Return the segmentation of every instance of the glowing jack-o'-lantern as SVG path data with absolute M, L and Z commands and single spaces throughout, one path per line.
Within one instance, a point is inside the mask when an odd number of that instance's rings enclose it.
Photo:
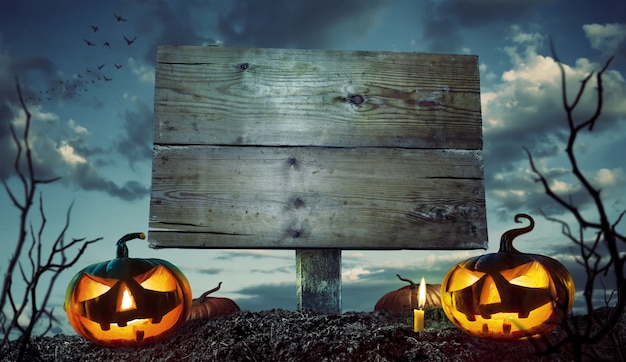
M 446 275 L 441 285 L 441 300 L 443 309 L 450 320 L 464 331 L 479 337 L 508 341 L 517 340 L 547 332 L 555 328 L 572 308 L 575 289 L 572 277 L 565 267 L 554 259 L 543 255 L 521 253 L 512 246 L 512 242 L 515 237 L 530 232 L 534 227 L 534 220 L 527 214 L 519 214 L 514 217 L 517 223 L 521 217 L 531 221 L 527 227 L 507 231 L 502 236 L 499 252 L 470 258 L 455 265 Z
M 126 242 L 133 239 L 145 239 L 145 233 L 132 233 L 124 236 L 117 243 L 117 257 L 112 260 L 87 266 L 75 276 L 68 286 L 64 306 L 70 323 L 78 334 L 102 346 L 142 346 L 164 339 L 174 334 L 185 321 L 191 309 L 192 297 L 191 289 L 185 276 L 176 266 L 164 260 L 129 258 Z

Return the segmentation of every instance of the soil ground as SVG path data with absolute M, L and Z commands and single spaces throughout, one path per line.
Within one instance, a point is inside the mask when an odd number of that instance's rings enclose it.
M 426 309 L 426 331 L 415 334 L 412 329 L 412 316 L 377 312 L 350 312 L 338 315 L 296 311 L 276 310 L 257 312 L 242 311 L 228 316 L 205 320 L 197 320 L 186 323 L 171 339 L 141 348 L 107 348 L 98 346 L 80 336 L 72 335 L 61 335 L 33 338 L 29 346 L 25 360 L 30 361 L 249 361 L 470 361 L 569 361 L 574 359 L 564 350 L 546 356 L 538 354 L 537 347 L 527 341 L 511 343 L 494 342 L 473 337 L 461 331 L 449 322 L 441 309 Z M 622 347 L 616 347 L 608 340 L 595 348 L 608 360 L 621 360 L 618 353 L 624 353 L 626 342 L 626 330 L 623 322 L 614 333 Z M 17 354 L 17 341 L 13 341 L 10 350 L 0 351 L 1 361 L 15 361 Z M 554 340 L 563 334 L 558 329 L 550 333 L 549 338 Z

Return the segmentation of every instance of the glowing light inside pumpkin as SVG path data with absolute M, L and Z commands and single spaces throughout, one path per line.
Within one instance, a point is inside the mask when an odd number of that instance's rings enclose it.
M 547 288 L 550 284 L 550 276 L 544 267 L 536 261 L 506 270 L 500 273 L 508 280 L 510 284 L 526 287 L 537 288 Z
M 117 311 L 125 311 L 135 309 L 137 308 L 135 301 L 130 292 L 128 288 L 125 287 L 122 293 L 121 303 L 119 305 L 119 310 Z
M 479 292 L 481 292 L 479 301 L 481 305 L 486 305 L 491 304 L 500 303 L 501 301 L 500 293 L 496 285 L 491 276 L 485 276 L 485 287 Z

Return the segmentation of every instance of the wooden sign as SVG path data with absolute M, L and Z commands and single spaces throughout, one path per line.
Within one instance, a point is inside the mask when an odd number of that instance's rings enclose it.
M 152 247 L 204 248 L 463 249 L 487 248 L 478 62 L 477 56 L 379 52 L 168 46 L 160 46 L 157 51 L 154 124 L 154 145 L 149 237 Z

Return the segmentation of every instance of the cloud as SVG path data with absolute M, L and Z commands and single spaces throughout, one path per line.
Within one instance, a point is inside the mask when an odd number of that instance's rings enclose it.
M 353 281 L 361 279 L 364 275 L 369 275 L 369 274 L 381 272 L 382 270 L 373 271 L 367 270 L 361 267 L 357 267 L 342 271 L 342 280 L 345 281 Z
M 133 201 L 140 200 L 149 195 L 149 187 L 135 180 L 128 181 L 121 186 L 106 178 L 100 173 L 94 165 L 87 163 L 76 164 L 69 176 L 70 180 L 77 185 L 83 190 L 88 191 L 98 191 L 103 192 L 113 197 L 128 201 Z
M 68 142 L 62 142 L 62 144 L 58 149 L 59 153 L 60 153 L 63 160 L 71 165 L 81 164 L 82 163 L 86 163 L 87 161 L 82 157 L 74 152 L 74 148 L 71 146 L 66 143 Z
M 417 22 L 421 28 L 421 36 L 420 43 L 425 44 L 425 50 L 432 52 L 453 53 L 462 52 L 465 41 L 463 34 L 469 29 L 474 29 L 490 27 L 491 31 L 500 27 L 504 33 L 508 25 L 517 22 L 526 17 L 538 7 L 546 4 L 545 0 L 512 0 L 508 1 L 488 0 L 454 0 L 444 1 L 431 0 L 423 2 L 423 6 L 417 14 L 421 19 Z
M 154 66 L 151 66 L 135 59 L 131 57 L 128 61 L 128 63 L 132 73 L 136 76 L 140 82 L 149 85 L 154 86 L 155 82 L 155 70 Z
M 151 159 L 152 155 L 152 135 L 153 113 L 153 108 L 140 100 L 130 97 L 136 109 L 133 111 L 127 109 L 123 115 L 124 122 L 122 132 L 118 137 L 116 144 L 116 151 L 128 160 L 130 166 L 133 168 L 137 162 L 147 161 Z
M 267 269 L 254 268 L 249 271 L 253 274 L 255 273 L 264 274 L 272 274 L 279 273 L 283 274 L 294 275 L 296 271 L 295 266 L 292 262 L 292 264 L 275 267 Z
M 289 255 L 283 251 L 273 250 L 224 250 L 219 252 L 221 254 L 213 259 L 218 260 L 233 260 L 236 258 L 242 258 L 265 259 L 270 258 L 294 260 L 294 255 L 292 251 Z
M 529 149 L 538 168 L 548 179 L 559 195 L 571 200 L 581 208 L 592 202 L 585 190 L 570 176 L 570 166 L 561 165 L 566 160 L 563 154 L 569 132 L 562 102 L 561 77 L 558 65 L 552 57 L 539 54 L 538 49 L 544 42 L 543 37 L 535 33 L 526 33 L 520 27 L 512 26 L 511 45 L 503 49 L 511 61 L 511 68 L 501 74 L 500 80 L 482 88 L 482 96 L 485 172 L 485 186 L 488 199 L 495 204 L 496 214 L 508 219 L 508 214 L 523 211 L 536 213 L 540 209 L 549 215 L 560 214 L 566 211 L 546 196 L 541 185 L 536 182 L 536 175 L 530 171 L 528 159 L 523 149 Z M 620 128 L 620 122 L 626 119 L 626 104 L 622 101 L 626 95 L 626 82 L 619 72 L 610 69 L 603 76 L 604 98 L 602 116 L 594 131 L 594 138 L 610 135 Z M 563 64 L 568 82 L 568 101 L 572 102 L 580 86 L 580 81 L 590 73 L 601 68 L 604 64 L 595 64 L 581 57 L 573 65 Z M 573 114 L 576 124 L 584 121 L 594 113 L 597 106 L 596 79 L 592 77 Z M 599 168 L 586 171 L 608 188 L 618 187 L 618 183 L 607 184 L 616 170 L 610 172 L 600 164 L 594 165 Z M 592 154 L 601 148 L 587 139 L 579 139 L 577 150 Z
M 582 293 L 587 282 L 588 275 L 585 268 L 582 264 L 582 258 L 580 252 L 580 248 L 575 244 L 571 242 L 567 242 L 548 246 L 548 250 L 544 255 L 552 257 L 561 263 L 568 270 L 572 277 L 577 290 L 573 310 L 579 314 L 586 314 L 587 310 L 585 302 L 585 297 Z M 593 307 L 597 308 L 605 305 L 605 301 L 610 299 L 611 295 L 617 286 L 614 271 L 614 267 L 610 267 L 608 273 L 598 273 L 594 282 L 592 292 Z M 606 247 L 606 244 L 601 242 L 596 249 L 597 255 L 602 256 L 602 258 L 598 264 L 599 268 L 604 267 L 609 261 L 609 253 Z M 595 238 L 585 240 L 586 247 L 591 247 Z M 597 259 L 590 257 L 590 267 L 592 268 Z M 623 257 L 626 253 L 622 246 L 619 253 Z M 614 295 L 610 303 L 615 303 L 616 299 Z M 563 239 L 567 238 L 563 235 Z
M 587 24 L 583 26 L 583 30 L 590 43 L 593 48 L 600 51 L 605 55 L 621 55 L 626 54 L 626 24 L 613 23 L 611 24 Z
M 368 1 L 366 5 L 362 1 L 354 0 L 344 0 L 339 2 L 332 0 L 323 0 L 314 2 L 304 1 L 276 0 L 269 7 L 266 3 L 250 0 L 238 0 L 229 3 L 230 7 L 219 13 L 218 30 L 225 43 L 229 46 L 237 46 L 307 48 L 333 48 L 351 42 L 357 41 L 369 32 L 377 23 L 377 17 L 380 11 L 388 6 L 391 2 L 382 0 Z
M 256 311 L 272 309 L 277 308 L 275 309 L 295 310 L 297 306 L 296 299 L 296 285 L 293 283 L 282 283 L 268 284 L 266 283 L 242 288 L 235 292 L 243 297 L 236 299 L 236 302 L 242 310 Z
M 201 274 L 208 275 L 216 275 L 224 271 L 223 270 L 222 268 L 199 268 L 195 270 L 195 271 Z
M 86 191 L 97 191 L 104 192 L 114 197 L 129 201 L 139 200 L 147 196 L 149 192 L 149 188 L 137 181 L 129 181 L 120 186 L 103 175 L 92 161 L 89 156 L 103 151 L 89 148 L 87 140 L 89 133 L 85 127 L 77 125 L 76 121 L 64 123 L 60 122 L 57 116 L 41 111 L 41 106 L 34 106 L 29 108 L 32 115 L 31 119 L 32 123 L 29 134 L 29 142 L 31 146 L 35 177 L 41 179 L 61 178 L 60 182 L 75 186 Z M 4 146 L 4 154 L 0 161 L 0 175 L 4 179 L 8 179 L 15 174 L 14 165 L 16 154 L 16 145 L 6 130 L 2 132 L 1 138 L 5 139 L 8 143 Z M 9 108 L 12 113 L 12 118 L 0 118 L 2 129 L 7 130 L 12 124 L 19 138 L 23 134 L 26 116 L 23 110 L 12 104 Z M 22 161 L 22 170 L 26 167 Z M 89 151 L 82 154 L 81 150 Z

